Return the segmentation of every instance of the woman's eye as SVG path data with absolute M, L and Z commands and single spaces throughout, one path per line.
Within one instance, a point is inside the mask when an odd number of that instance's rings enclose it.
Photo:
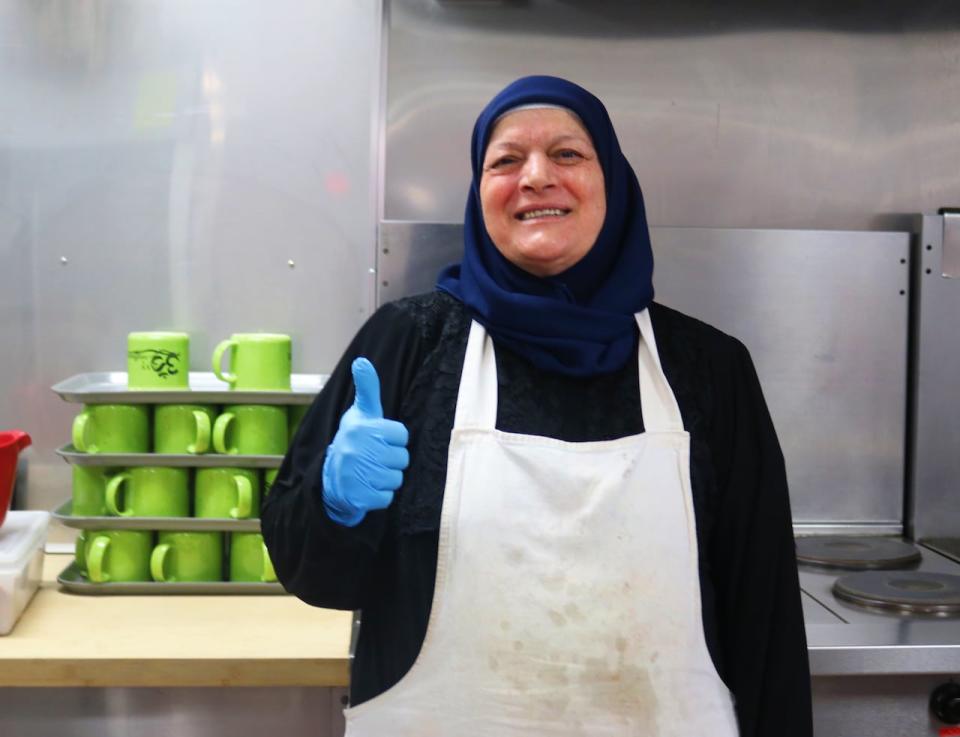
M 510 165 L 516 162 L 518 160 L 512 156 L 504 156 L 494 160 L 490 165 L 489 168 L 496 169 L 505 167 Z
M 555 155 L 558 159 L 565 161 L 572 161 L 581 159 L 584 157 L 578 151 L 570 149 L 564 149 L 557 152 Z

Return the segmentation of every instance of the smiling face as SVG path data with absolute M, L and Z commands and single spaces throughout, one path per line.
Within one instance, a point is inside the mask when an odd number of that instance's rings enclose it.
M 576 118 L 567 111 L 553 108 L 519 110 L 507 115 L 497 123 L 491 135 L 484 158 L 479 189 L 484 223 L 496 247 L 509 261 L 528 272 L 542 277 L 556 275 L 576 264 L 594 245 L 605 218 L 606 206 L 604 178 L 590 136 Z

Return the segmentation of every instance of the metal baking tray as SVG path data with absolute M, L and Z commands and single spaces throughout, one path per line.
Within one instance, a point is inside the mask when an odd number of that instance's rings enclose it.
M 206 404 L 256 404 L 291 405 L 310 404 L 329 376 L 320 374 L 291 374 L 291 391 L 266 391 L 232 390 L 211 372 L 189 372 L 189 390 L 132 390 L 127 388 L 127 372 L 92 372 L 79 374 L 55 384 L 52 388 L 64 401 L 91 404 L 117 403 L 134 404 L 164 404 L 179 403 Z
M 129 467 L 145 466 L 166 467 L 219 468 L 229 467 L 250 468 L 279 468 L 284 456 L 276 455 L 209 454 L 183 454 L 131 453 L 126 454 L 94 453 L 79 452 L 71 443 L 57 449 L 56 453 L 70 464 L 84 466 Z
M 227 581 L 219 582 L 122 582 L 92 583 L 82 574 L 73 560 L 58 576 L 57 580 L 64 589 L 73 593 L 89 595 L 265 595 L 288 594 L 280 583 L 234 582 Z
M 225 518 L 104 516 L 73 516 L 72 511 L 72 500 L 68 500 L 52 511 L 52 517 L 67 527 L 80 529 L 103 530 L 152 530 L 250 532 L 260 532 L 260 518 L 239 519 Z

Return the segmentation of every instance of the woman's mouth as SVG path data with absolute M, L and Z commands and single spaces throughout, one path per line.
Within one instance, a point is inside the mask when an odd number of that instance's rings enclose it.
M 515 216 L 519 221 L 524 221 L 541 218 L 562 217 L 569 214 L 570 210 L 562 208 L 541 208 L 520 213 Z

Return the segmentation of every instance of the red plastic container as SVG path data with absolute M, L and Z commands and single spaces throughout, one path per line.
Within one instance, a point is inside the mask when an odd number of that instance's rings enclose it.
M 19 430 L 0 431 L 0 527 L 3 524 L 10 504 L 16 476 L 17 460 L 20 452 L 31 444 L 31 438 L 26 432 Z

